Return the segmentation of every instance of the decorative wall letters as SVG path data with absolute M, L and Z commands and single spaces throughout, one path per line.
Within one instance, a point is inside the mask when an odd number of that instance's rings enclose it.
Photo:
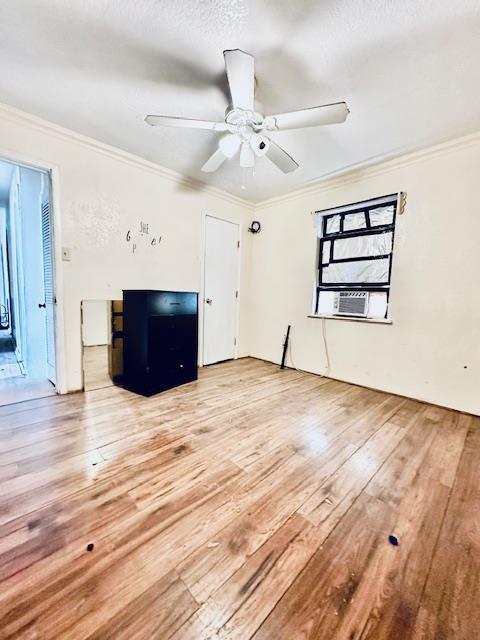
M 145 246 L 155 247 L 161 244 L 162 236 L 150 233 L 149 223 L 142 221 L 140 221 L 136 229 L 129 229 L 126 234 L 126 242 L 130 245 L 132 253 L 136 253 L 140 247 Z

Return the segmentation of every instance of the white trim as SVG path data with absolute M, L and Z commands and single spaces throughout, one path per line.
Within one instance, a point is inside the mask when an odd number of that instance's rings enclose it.
M 206 212 L 202 212 L 201 217 L 201 228 L 200 249 L 201 253 L 200 264 L 200 287 L 198 297 L 198 366 L 203 367 L 204 324 L 204 309 L 205 287 L 205 263 L 206 241 L 206 218 L 208 214 Z
M 480 132 L 460 137 L 446 139 L 438 143 L 433 142 L 413 148 L 400 148 L 386 154 L 374 156 L 362 161 L 326 174 L 306 183 L 299 188 L 281 195 L 256 202 L 250 201 L 213 186 L 188 178 L 177 172 L 135 155 L 50 122 L 0 102 L 0 118 L 19 124 L 66 141 L 75 143 L 131 165 L 142 168 L 193 190 L 200 188 L 205 192 L 247 208 L 252 212 L 283 202 L 294 200 L 309 194 L 342 187 L 346 184 L 358 182 L 366 178 L 390 172 L 398 168 L 426 160 L 442 154 L 454 152 L 458 149 L 476 144 L 480 141 Z M 44 161 L 27 163 L 31 166 L 44 166 Z
M 65 128 L 0 102 L 0 117 L 8 121 L 14 122 L 65 141 L 79 145 L 114 159 L 158 175 L 184 187 L 194 190 L 201 188 L 202 192 L 206 192 L 229 202 L 254 210 L 255 205 L 251 202 L 213 186 L 205 184 L 136 155 Z M 38 165 L 44 165 L 41 161 Z
M 59 186 L 59 174 L 58 167 L 30 158 L 0 148 L 0 159 L 20 166 L 45 172 L 49 177 L 50 185 L 51 211 L 53 227 L 53 257 L 55 276 L 55 294 L 57 302 L 55 312 L 55 339 L 56 361 L 56 381 L 55 388 L 60 395 L 68 392 L 67 384 L 66 369 L 64 319 L 63 274 L 63 266 L 61 260 L 61 220 Z
M 208 217 L 217 219 L 237 226 L 237 242 L 241 244 L 238 249 L 237 272 L 237 287 L 238 295 L 236 299 L 235 341 L 234 355 L 234 359 L 238 359 L 239 345 L 240 315 L 240 307 L 241 291 L 240 287 L 241 281 L 242 255 L 242 247 L 241 243 L 242 233 L 242 223 L 237 221 L 208 212 L 202 212 L 201 235 L 201 277 L 199 297 L 199 336 L 198 363 L 199 367 L 204 367 L 204 340 L 205 328 L 204 321 L 205 317 L 204 310 L 205 284 L 206 248 L 206 218 Z
M 460 149 L 480 143 L 480 131 L 472 134 L 458 138 L 450 139 L 437 144 L 411 150 L 406 149 L 374 157 L 353 165 L 335 171 L 307 183 L 303 186 L 287 193 L 255 203 L 255 212 L 285 202 L 293 201 L 306 196 L 342 188 L 346 185 L 360 182 L 366 179 L 392 172 L 400 168 L 426 161 L 432 158 L 446 154 L 452 153 Z
M 240 289 L 242 266 L 242 249 L 243 251 L 242 242 L 242 222 L 229 221 L 237 226 L 237 280 L 236 289 L 237 293 L 236 300 L 236 309 L 235 332 L 235 338 L 234 359 L 238 359 L 239 347 L 240 319 L 240 299 L 241 293 Z
M 51 215 L 53 226 L 53 261 L 55 273 L 55 296 L 56 300 L 55 311 L 55 363 L 56 389 L 59 394 L 65 394 L 68 390 L 67 386 L 66 365 L 65 338 L 64 301 L 63 273 L 61 231 L 60 185 L 59 172 L 57 167 L 50 167 L 48 173 L 50 181 Z
M 384 324 L 389 325 L 394 324 L 392 320 L 388 318 L 368 318 L 356 317 L 342 316 L 330 315 L 308 314 L 308 318 L 336 320 L 350 321 L 366 323 L 377 324 Z

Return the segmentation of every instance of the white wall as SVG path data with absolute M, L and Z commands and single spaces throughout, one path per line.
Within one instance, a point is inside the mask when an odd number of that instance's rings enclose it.
M 251 206 L 218 190 L 192 186 L 175 174 L 135 157 L 59 128 L 10 108 L 0 107 L 0 156 L 34 163 L 41 166 L 57 168 L 61 222 L 61 245 L 71 250 L 71 262 L 63 262 L 63 301 L 65 333 L 67 390 L 81 389 L 81 357 L 80 303 L 82 299 L 119 299 L 124 288 L 146 288 L 199 291 L 201 279 L 202 213 L 209 212 L 242 223 L 243 240 L 247 234 L 244 221 L 252 219 Z M 148 223 L 152 234 L 163 236 L 160 246 L 141 245 L 133 254 L 131 243 L 126 242 L 127 231 L 138 229 L 140 221 Z M 246 355 L 245 322 L 243 287 L 245 277 L 242 271 L 240 296 L 241 312 L 239 355 Z M 247 243 L 242 241 L 242 265 L 248 264 Z
M 322 320 L 307 317 L 311 310 L 316 257 L 316 238 L 312 223 L 311 211 L 358 201 L 399 191 L 407 191 L 406 214 L 398 217 L 392 277 L 390 317 L 393 325 L 371 324 L 340 320 L 324 320 L 331 364 L 329 376 L 479 414 L 480 410 L 480 207 L 477 196 L 480 161 L 480 139 L 477 135 L 343 177 L 259 206 L 255 215 L 262 223 L 262 232 L 252 238 L 252 259 L 251 302 L 253 311 L 249 316 L 249 342 L 251 355 L 276 362 L 280 362 L 283 337 L 288 324 L 292 324 L 290 364 L 317 373 L 325 372 L 326 360 L 322 336 Z
M 111 319 L 111 313 L 110 311 L 111 301 L 101 300 L 83 300 L 81 304 L 82 330 L 82 342 L 83 346 L 90 346 L 109 345 L 111 342 L 111 329 L 110 325 Z

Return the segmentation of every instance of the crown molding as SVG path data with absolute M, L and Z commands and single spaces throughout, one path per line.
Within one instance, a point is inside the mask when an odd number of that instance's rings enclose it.
M 145 170 L 193 191 L 200 191 L 246 208 L 250 211 L 254 210 L 254 203 L 229 193 L 221 189 L 187 177 L 175 171 L 131 153 L 76 132 L 6 104 L 0 102 L 0 118 L 55 137 L 61 140 L 79 145 L 87 149 L 138 168 Z
M 298 189 L 294 190 L 282 195 L 258 202 L 255 206 L 256 211 L 289 201 L 293 201 L 306 196 L 340 188 L 348 184 L 359 182 L 365 179 L 389 173 L 401 168 L 429 160 L 435 157 L 448 154 L 463 148 L 480 144 L 480 131 L 475 133 L 441 142 L 442 143 L 411 151 L 405 151 L 399 155 L 399 153 L 375 157 L 357 164 L 326 175 L 308 183 Z
M 328 174 L 307 183 L 293 191 L 255 203 L 218 188 L 187 177 L 175 171 L 131 153 L 76 132 L 4 103 L 0 103 L 0 118 L 84 147 L 111 158 L 152 173 L 192 191 L 200 191 L 242 207 L 252 212 L 297 199 L 313 194 L 320 193 L 372 177 L 385 174 L 406 166 L 417 163 L 470 146 L 480 143 L 480 132 L 449 140 L 423 148 L 412 150 L 401 150 L 380 156 L 376 156 L 356 164 Z

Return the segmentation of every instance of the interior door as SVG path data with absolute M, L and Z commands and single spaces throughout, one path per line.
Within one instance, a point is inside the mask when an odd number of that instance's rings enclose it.
M 56 384 L 56 364 L 55 341 L 55 287 L 53 257 L 53 243 L 52 230 L 51 209 L 49 199 L 45 199 L 42 203 L 41 211 L 42 215 L 42 233 L 43 255 L 44 287 L 45 298 L 44 296 L 46 327 L 47 367 L 47 378 L 54 384 Z
M 203 361 L 206 365 L 234 358 L 235 354 L 237 315 L 239 259 L 239 226 L 234 223 L 211 216 L 206 216 L 205 237 L 205 267 L 203 311 L 204 311 Z

